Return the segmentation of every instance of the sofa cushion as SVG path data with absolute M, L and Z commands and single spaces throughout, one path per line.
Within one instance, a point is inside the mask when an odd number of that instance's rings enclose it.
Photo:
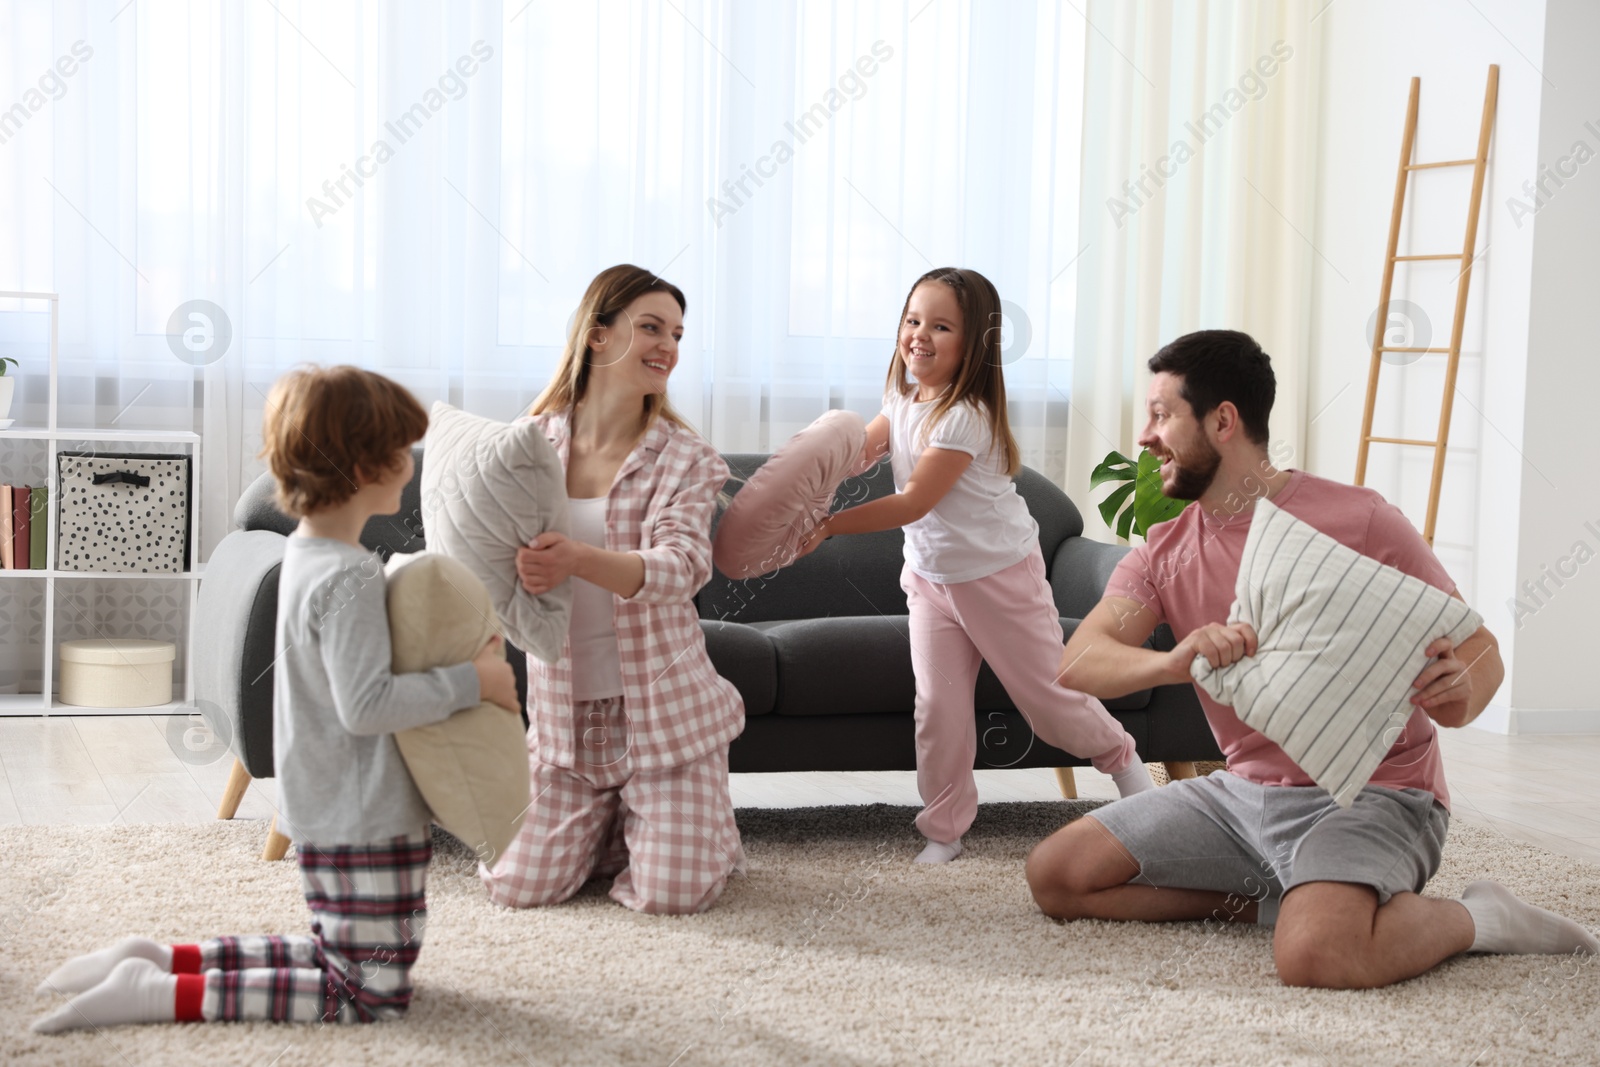
M 714 561 L 718 570 L 737 580 L 772 573 L 795 562 L 801 543 L 829 513 L 837 488 L 861 459 L 866 432 L 861 417 L 851 410 L 835 410 L 826 412 L 792 437 L 755 471 L 720 516 L 714 544 Z
M 569 518 L 563 464 L 538 424 L 528 419 L 506 424 L 467 414 L 445 403 L 434 403 L 425 442 L 429 460 L 421 476 L 422 515 L 433 548 L 462 562 L 484 585 L 509 639 L 523 650 L 549 663 L 561 656 L 571 613 L 573 586 L 566 581 L 538 597 L 525 592 L 515 572 L 517 550 L 546 531 L 568 532 Z
M 914 708 L 915 686 L 908 632 L 908 616 L 841 617 L 757 623 L 750 627 L 770 639 L 775 653 L 778 690 L 774 711 L 778 714 L 804 716 L 909 712 Z M 981 666 L 975 691 L 975 710 L 979 713 L 1015 710 L 1015 705 L 986 663 Z M 1111 710 L 1136 710 L 1148 706 L 1152 692 L 1146 689 L 1104 702 Z M 1069 636 L 1078 620 L 1061 620 Z
M 770 640 L 758 629 L 738 623 L 702 620 L 701 625 L 708 655 L 718 674 L 734 684 L 743 699 L 746 716 L 764 715 L 772 712 L 776 701 L 777 689 L 776 657 Z
M 486 701 L 458 711 L 441 722 L 396 732 L 394 739 L 418 789 L 439 824 L 470 847 L 480 861 L 491 866 L 520 830 L 530 799 L 527 753 L 521 716 Z M 394 672 L 413 673 L 472 660 L 497 630 L 488 592 L 463 564 L 436 552 L 393 556 L 387 571 L 387 602 Z

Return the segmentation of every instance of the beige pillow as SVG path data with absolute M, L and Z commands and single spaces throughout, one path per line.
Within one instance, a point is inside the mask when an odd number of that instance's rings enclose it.
M 568 581 L 537 597 L 526 593 L 517 577 L 514 565 L 518 549 L 546 531 L 569 532 L 569 511 L 562 462 L 538 425 L 530 420 L 506 424 L 468 414 L 441 402 L 434 403 L 425 440 L 420 489 L 426 547 L 462 561 L 485 586 L 508 639 L 521 650 L 552 664 L 560 658 L 570 620 L 573 586 Z
M 395 735 L 402 757 L 439 825 L 471 847 L 485 864 L 492 866 L 519 831 L 530 802 L 530 777 L 523 724 L 520 716 L 488 702 L 458 711 L 442 723 L 403 731 Z M 411 673 L 472 660 L 498 628 L 486 589 L 463 564 L 435 552 L 393 556 L 387 568 L 387 605 L 392 641 L 392 668 L 395 673 Z

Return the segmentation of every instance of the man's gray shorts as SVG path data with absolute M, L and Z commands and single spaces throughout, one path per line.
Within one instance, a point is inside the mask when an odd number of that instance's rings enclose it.
M 1321 787 L 1267 786 L 1219 769 L 1208 777 L 1176 781 L 1096 809 L 1092 814 L 1135 858 L 1142 868 L 1132 883 L 1237 893 L 1254 900 L 1277 899 L 1299 884 L 1328 881 L 1370 885 L 1383 904 L 1398 892 L 1420 892 L 1439 866 L 1449 819 L 1448 811 L 1426 790 L 1366 786 L 1348 809 L 1341 809 Z

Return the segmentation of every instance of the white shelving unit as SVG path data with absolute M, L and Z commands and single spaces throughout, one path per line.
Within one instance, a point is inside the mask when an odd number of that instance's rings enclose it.
M 59 426 L 59 294 L 0 290 L 0 298 L 49 303 L 49 389 L 46 424 L 38 427 L 16 423 L 0 432 L 0 482 L 6 482 L 11 457 L 18 442 L 43 442 L 48 496 L 46 555 L 48 569 L 0 569 L 0 581 L 41 582 L 45 585 L 42 649 L 42 678 L 41 693 L 0 694 L 0 715 L 188 714 L 195 711 L 193 649 L 198 591 L 203 566 L 192 561 L 190 570 L 179 572 L 113 572 L 56 570 L 59 524 L 58 456 L 64 445 L 83 444 L 167 445 L 191 456 L 189 538 L 191 560 L 198 554 L 201 489 L 201 436 L 191 431 L 151 431 Z M 56 697 L 58 668 L 57 625 L 58 582 L 144 581 L 185 583 L 185 614 L 182 630 L 182 676 L 174 678 L 173 701 L 161 706 L 134 708 L 96 708 L 64 704 Z M 141 635 L 130 633 L 95 632 L 93 636 L 127 638 Z

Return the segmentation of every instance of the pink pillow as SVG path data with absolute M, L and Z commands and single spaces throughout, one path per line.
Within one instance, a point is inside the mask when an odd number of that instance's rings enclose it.
M 730 578 L 741 579 L 772 572 L 793 562 L 801 542 L 829 512 L 834 493 L 847 476 L 858 472 L 865 442 L 865 424 L 859 415 L 848 410 L 828 411 L 774 452 L 739 490 L 722 517 L 715 537 L 713 558 L 718 569 Z

